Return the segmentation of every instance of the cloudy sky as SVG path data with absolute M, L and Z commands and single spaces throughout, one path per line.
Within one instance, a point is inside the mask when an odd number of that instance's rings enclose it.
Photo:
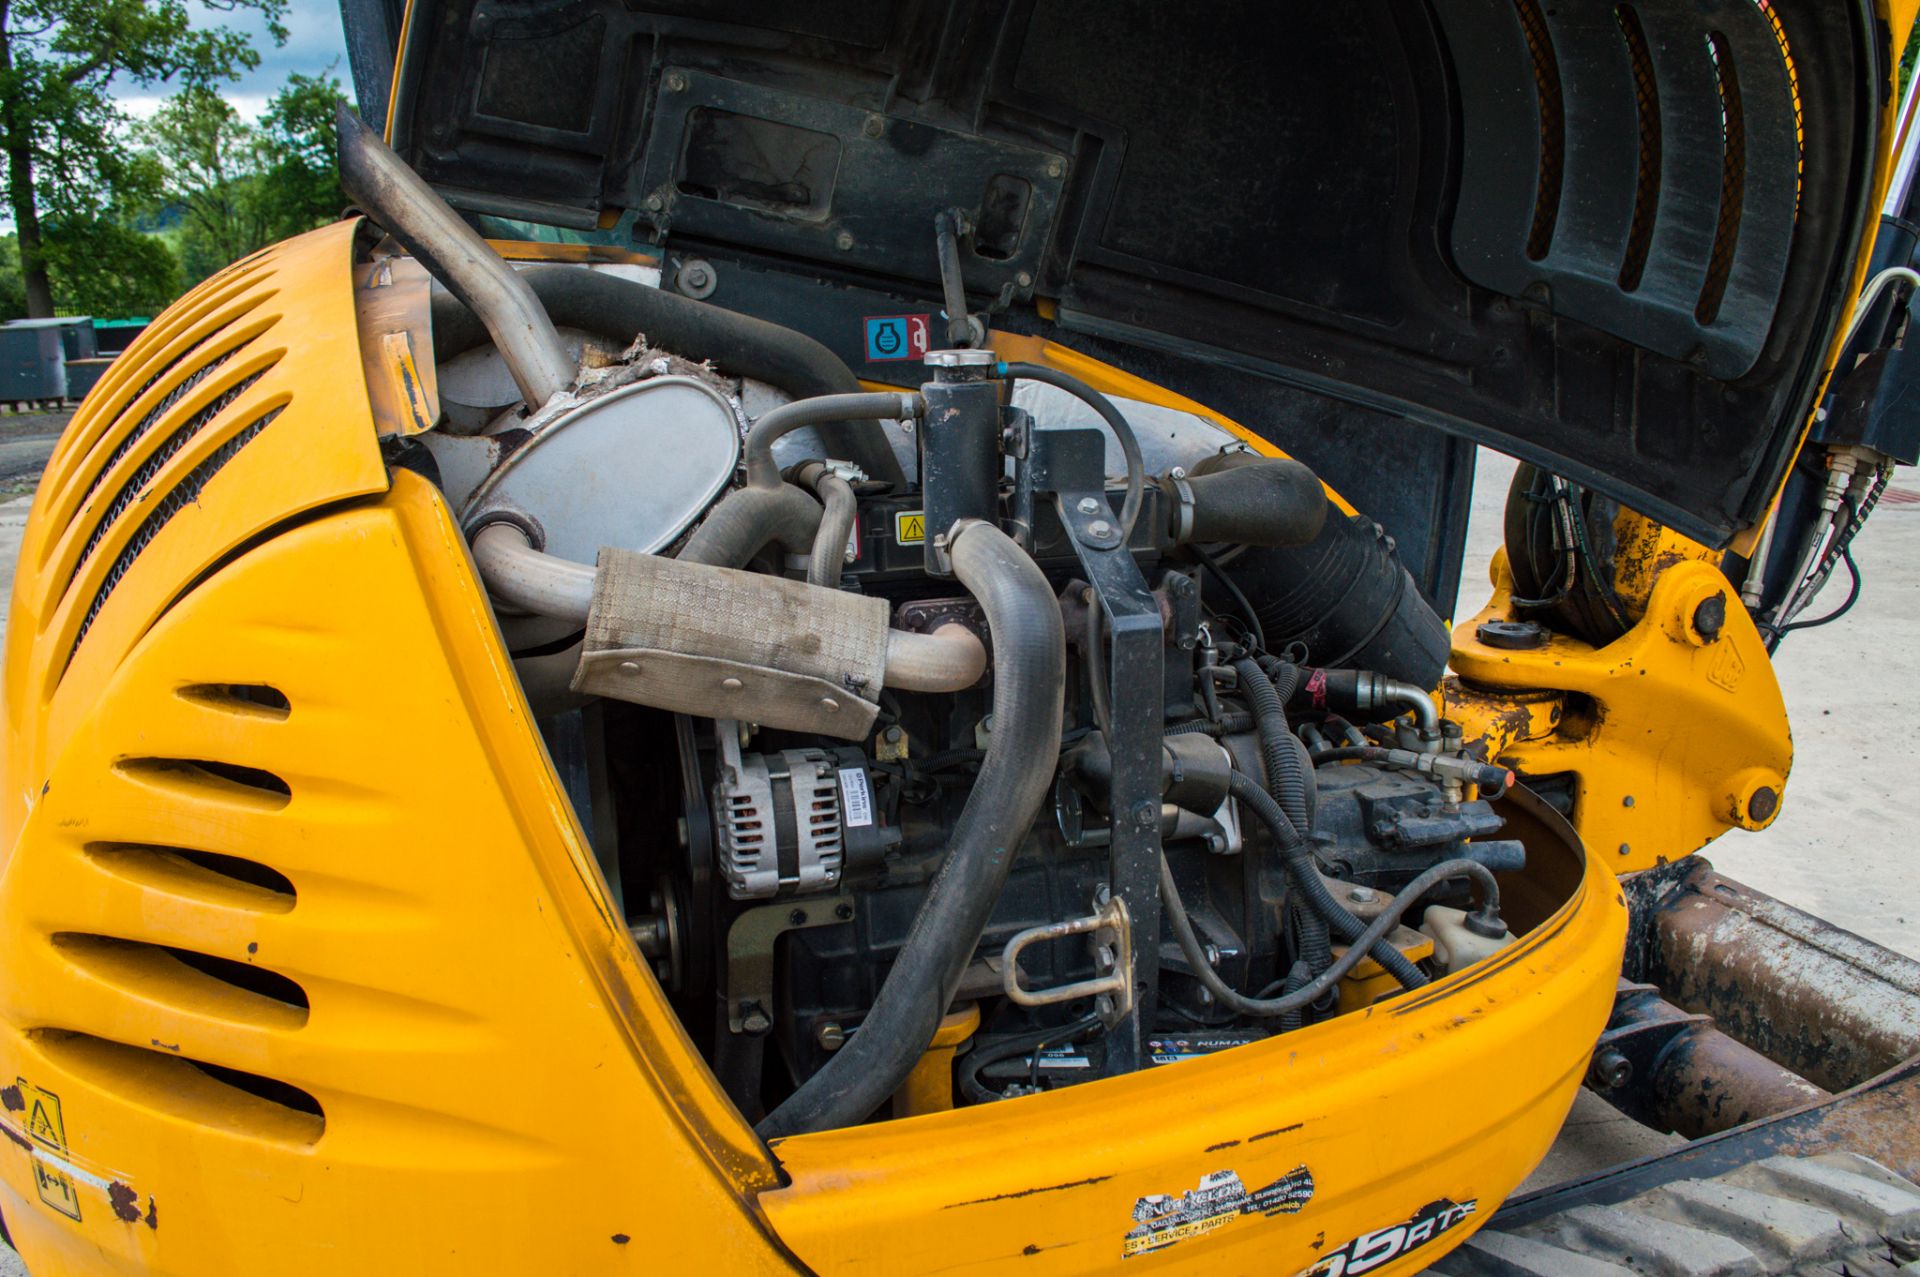
M 260 57 L 260 66 L 236 82 L 224 86 L 224 91 L 241 115 L 254 119 L 291 72 L 314 75 L 330 69 L 351 95 L 351 77 L 345 50 L 340 10 L 337 0 L 290 0 L 285 22 L 289 35 L 285 44 L 277 47 L 256 15 L 223 13 L 189 6 L 196 19 L 248 32 Z M 123 110 L 140 119 L 150 115 L 174 86 L 164 85 L 147 88 L 116 80 L 113 93 Z

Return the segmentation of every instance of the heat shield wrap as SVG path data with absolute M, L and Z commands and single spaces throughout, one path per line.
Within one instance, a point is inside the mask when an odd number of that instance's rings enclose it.
M 824 734 L 850 740 L 863 738 L 876 718 L 887 644 L 888 610 L 884 601 L 750 572 L 682 563 L 670 558 L 609 547 L 600 549 L 581 662 L 570 684 L 575 691 L 711 718 L 744 720 L 775 728 Z

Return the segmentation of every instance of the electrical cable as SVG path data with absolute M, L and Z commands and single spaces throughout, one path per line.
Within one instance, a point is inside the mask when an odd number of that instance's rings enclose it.
M 1122 545 L 1129 543 L 1144 500 L 1145 468 L 1143 456 L 1136 436 L 1130 425 L 1109 398 L 1078 378 L 1040 364 L 1002 362 L 996 367 L 999 375 L 1007 379 L 1024 379 L 1049 385 L 1079 398 L 1100 415 L 1120 444 L 1127 465 L 1127 488 L 1119 518 Z
M 1264 631 L 1258 616 L 1250 600 L 1211 554 L 1198 544 L 1191 544 L 1186 547 L 1209 573 L 1218 581 L 1247 621 L 1253 648 L 1264 653 L 1266 646 Z
M 1777 637 L 1798 630 L 1815 628 L 1826 625 L 1841 618 L 1852 608 L 1859 598 L 1863 583 L 1862 576 L 1852 553 L 1851 545 L 1841 550 L 1840 558 L 1850 574 L 1851 584 L 1847 597 L 1839 607 L 1825 616 L 1809 621 L 1798 621 L 1786 624 L 1774 631 Z

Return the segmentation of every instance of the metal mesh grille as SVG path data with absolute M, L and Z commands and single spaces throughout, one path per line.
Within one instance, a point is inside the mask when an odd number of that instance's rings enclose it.
M 1564 108 L 1559 74 L 1551 38 L 1537 0 L 1514 0 L 1532 59 L 1540 114 L 1539 174 L 1534 212 L 1526 252 L 1535 261 L 1545 258 L 1550 247 L 1560 203 L 1564 149 Z
M 188 375 L 142 418 L 115 448 L 95 474 L 76 510 L 84 508 L 106 476 L 160 418 L 230 358 L 234 349 L 221 352 Z M 168 364 L 167 368 L 149 380 L 132 399 L 137 400 L 193 351 L 186 351 Z M 95 540 L 100 533 L 96 528 Z
M 1768 0 L 1754 0 L 1756 6 L 1768 21 L 1781 54 L 1789 85 L 1794 116 L 1796 145 L 1796 219 L 1800 208 L 1801 185 L 1804 179 L 1804 147 L 1805 137 L 1803 107 L 1797 69 L 1787 35 L 1780 18 Z
M 1699 323 L 1710 324 L 1717 317 L 1729 280 L 1742 217 L 1745 181 L 1745 132 L 1739 80 L 1728 39 L 1720 32 L 1710 32 L 1706 40 L 1707 50 L 1714 63 L 1721 106 L 1722 132 L 1722 168 L 1719 211 L 1711 258 L 1695 314 Z
M 284 408 L 283 404 L 270 410 L 220 446 L 190 471 L 154 507 L 143 520 L 132 539 L 112 564 L 80 625 L 68 655 L 69 663 L 112 592 L 137 558 L 165 526 L 181 509 L 196 502 L 208 481 L 276 418 Z
M 1635 84 L 1638 137 L 1638 169 L 1632 217 L 1618 283 L 1624 291 L 1633 292 L 1639 287 L 1650 251 L 1659 200 L 1661 177 L 1662 143 L 1659 95 L 1653 62 L 1644 30 L 1634 7 L 1621 5 L 1614 13 L 1628 49 Z
M 156 450 L 122 486 L 100 518 L 78 558 L 68 587 L 120 516 L 139 499 L 141 493 L 172 457 L 260 378 L 260 371 L 246 377 L 219 395 L 170 434 Z M 224 354 L 167 398 L 170 402 L 176 400 L 186 387 L 225 360 L 228 355 Z M 144 432 L 162 406 L 137 428 L 135 437 Z M 131 445 L 131 439 L 116 451 L 116 461 Z

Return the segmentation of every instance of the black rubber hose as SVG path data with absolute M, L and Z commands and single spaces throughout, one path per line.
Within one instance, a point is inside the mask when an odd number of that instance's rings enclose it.
M 1241 658 L 1232 665 L 1252 709 L 1261 740 L 1269 788 L 1297 831 L 1309 830 L 1311 826 L 1307 789 L 1311 782 L 1299 748 L 1294 742 L 1285 712 L 1285 702 L 1268 676 L 1256 661 L 1250 658 Z
M 1163 852 L 1160 864 L 1161 895 L 1165 910 L 1183 954 L 1194 973 L 1221 1006 L 1238 1014 L 1275 1018 L 1309 1006 L 1334 987 L 1399 924 L 1404 914 L 1439 884 L 1456 876 L 1471 876 L 1483 886 L 1487 910 L 1498 910 L 1498 885 L 1491 872 L 1474 861 L 1448 860 L 1429 868 L 1402 889 L 1344 953 L 1333 960 L 1329 967 L 1297 990 L 1272 1000 L 1250 998 L 1233 989 L 1213 970 L 1181 900 L 1169 864 Z
M 1180 480 L 1160 479 L 1170 513 L 1169 530 L 1178 543 L 1226 543 L 1275 547 L 1295 547 L 1311 543 L 1320 533 L 1329 511 L 1324 488 L 1310 468 L 1292 459 L 1268 458 Z
M 1255 725 L 1254 716 L 1246 713 L 1228 713 L 1217 719 L 1198 718 L 1167 727 L 1162 734 L 1167 736 L 1200 733 L 1218 737 L 1237 734 L 1253 729 Z
M 955 575 L 980 603 L 988 621 L 994 657 L 993 715 L 995 725 L 980 771 L 950 837 L 947 855 L 867 1016 L 856 1034 L 756 1128 L 767 1139 L 857 1124 L 896 1091 L 926 1050 L 972 958 L 1020 847 L 1050 790 L 1061 740 L 1066 652 L 1061 615 L 1052 588 L 1034 560 L 997 528 L 981 522 L 962 522 L 949 550 Z
M 998 368 L 1002 377 L 1024 379 L 1050 385 L 1081 399 L 1099 414 L 1120 443 L 1127 465 L 1127 489 L 1119 519 L 1122 543 L 1129 542 L 1144 499 L 1145 475 L 1144 459 L 1137 439 L 1130 425 L 1109 398 L 1079 379 L 1043 365 L 1024 363 L 1001 363 Z
M 1229 776 L 1229 793 L 1255 814 L 1279 842 L 1282 859 L 1308 907 L 1325 922 L 1332 933 L 1351 945 L 1365 930 L 1364 925 L 1332 896 L 1320 876 L 1312 853 L 1284 811 L 1260 784 L 1237 770 Z M 1427 984 L 1427 978 L 1390 943 L 1383 940 L 1373 944 L 1372 957 L 1404 987 L 1411 988 Z
M 695 360 L 708 360 L 726 374 L 767 382 L 797 398 L 860 392 L 859 382 L 850 369 L 823 344 L 795 330 L 601 272 L 566 266 L 536 266 L 520 272 L 556 325 L 595 333 L 625 343 L 641 332 L 652 343 Z M 845 420 L 819 426 L 830 456 L 856 463 L 870 477 L 899 487 L 905 478 L 881 426 L 876 420 Z M 435 359 L 442 362 L 489 340 L 485 327 L 464 305 L 449 295 L 434 298 L 431 314 Z
M 740 568 L 772 541 L 795 553 L 810 553 L 824 513 L 819 503 L 798 488 L 784 483 L 773 489 L 749 487 L 737 489 L 712 508 L 678 557 L 686 562 Z
M 744 447 L 747 484 L 768 489 L 779 485 L 780 474 L 772 453 L 774 441 L 807 425 L 822 428 L 834 422 L 871 416 L 919 416 L 918 395 L 886 392 L 861 392 L 800 399 L 777 407 L 763 414 L 749 430 Z M 837 460 L 859 460 L 835 455 Z

